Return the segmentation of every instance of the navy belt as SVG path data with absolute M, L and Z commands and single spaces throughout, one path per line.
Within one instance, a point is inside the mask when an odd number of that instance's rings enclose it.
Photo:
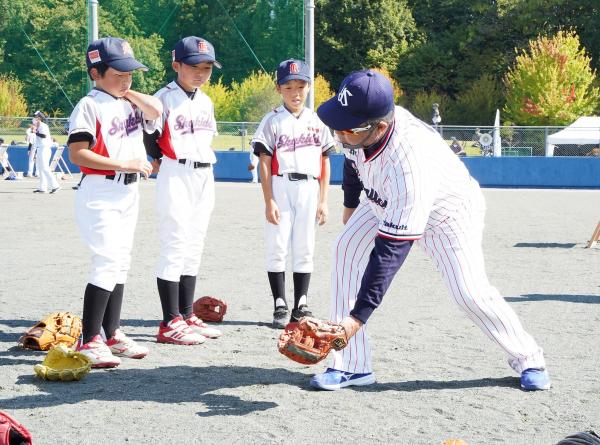
M 116 177 L 118 182 L 122 179 L 123 184 L 126 185 L 137 182 L 139 177 L 139 173 L 120 173 L 116 175 L 106 175 L 105 178 L 111 180 L 115 180 Z
M 212 164 L 210 163 L 206 163 L 194 161 L 190 161 L 190 166 L 193 166 L 194 169 L 201 168 L 207 168 L 211 167 Z M 179 159 L 178 162 L 185 165 L 188 161 L 187 159 L 183 158 L 184 159 Z
M 313 176 L 310 176 L 306 174 L 294 173 L 287 173 L 283 174 L 279 174 L 276 176 L 282 177 L 287 176 L 290 181 L 308 180 L 310 178 L 308 177 L 313 178 Z

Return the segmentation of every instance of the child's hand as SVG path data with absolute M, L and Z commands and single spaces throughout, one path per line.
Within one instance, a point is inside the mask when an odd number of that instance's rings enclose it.
M 318 206 L 316 215 L 316 219 L 319 225 L 323 225 L 326 223 L 328 216 L 328 207 L 326 203 L 320 203 Z
M 277 205 L 273 199 L 272 199 L 267 202 L 266 207 L 265 213 L 267 221 L 272 224 L 277 225 L 278 225 L 280 218 L 280 213 Z
M 128 173 L 140 173 L 147 178 L 152 172 L 153 167 L 148 160 L 144 159 L 132 159 L 123 163 L 121 170 Z

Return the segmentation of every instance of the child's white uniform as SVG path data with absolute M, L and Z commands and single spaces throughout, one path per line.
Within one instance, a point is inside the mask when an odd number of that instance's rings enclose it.
M 280 211 L 280 221 L 277 225 L 266 222 L 267 272 L 285 272 L 288 245 L 292 244 L 293 272 L 308 273 L 313 272 L 316 215 L 319 197 L 319 179 L 321 175 L 322 157 L 335 148 L 335 142 L 331 133 L 312 110 L 305 108 L 297 118 L 282 105 L 266 115 L 261 122 L 252 141 L 252 145 L 259 143 L 263 145 L 271 156 L 272 189 L 273 197 Z
M 169 281 L 179 281 L 182 275 L 196 276 L 200 266 L 206 232 L 214 205 L 214 178 L 212 165 L 216 162 L 216 157 L 211 147 L 212 140 L 216 133 L 216 124 L 213 105 L 209 97 L 200 90 L 188 95 L 174 80 L 154 95 L 161 100 L 164 110 L 163 115 L 155 121 L 152 130 L 158 130 L 160 135 L 157 141 L 163 154 L 156 186 L 156 208 L 159 222 L 160 256 L 157 271 L 157 278 Z
M 138 173 L 127 173 L 111 170 L 99 170 L 81 166 L 81 170 L 84 175 L 76 195 L 76 220 L 81 236 L 92 252 L 92 267 L 89 283 L 111 292 L 117 284 L 125 284 L 131 260 L 131 252 L 139 208 Z M 126 99 L 114 97 L 100 90 L 94 89 L 78 103 L 71 115 L 69 123 L 69 137 L 78 133 L 88 133 L 94 137 L 90 149 L 99 155 L 120 160 L 147 159 L 143 141 L 144 121 L 142 111 Z

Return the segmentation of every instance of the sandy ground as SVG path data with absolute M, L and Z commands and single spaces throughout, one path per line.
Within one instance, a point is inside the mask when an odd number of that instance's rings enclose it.
M 441 444 L 446 438 L 459 437 L 471 444 L 553 444 L 570 433 L 592 428 L 600 431 L 599 356 L 600 289 L 596 273 L 600 270 L 600 251 L 584 248 L 599 218 L 600 191 L 485 189 L 488 209 L 484 246 L 489 276 L 545 350 L 554 388 L 546 392 L 525 393 L 519 389 L 517 377 L 507 365 L 503 353 L 468 320 L 451 301 L 430 260 L 415 247 L 370 324 L 377 385 L 324 393 L 309 388 L 309 377 L 324 368 L 294 364 L 276 351 L 277 331 L 270 328 L 272 306 L 264 265 L 262 201 L 259 185 L 220 183 L 200 274 L 198 295 L 213 294 L 230 302 L 222 338 L 192 347 L 158 345 L 154 340 L 161 311 L 153 277 L 157 254 L 153 180 L 141 183 L 142 203 L 121 323 L 125 331 L 151 349 L 146 360 L 125 360 L 122 366 L 112 371 L 93 371 L 81 383 L 43 383 L 33 375 L 33 365 L 41 361 L 44 354 L 20 349 L 15 345 L 21 333 L 50 311 L 67 310 L 80 314 L 90 260 L 75 228 L 72 184 L 63 181 L 63 190 L 54 195 L 33 195 L 34 180 L 0 181 L 1 234 L 0 315 L 0 408 L 16 416 L 31 430 L 37 444 L 257 443 L 356 443 Z M 330 245 L 341 228 L 341 188 L 333 185 L 330 200 L 330 223 L 318 230 L 315 274 L 312 280 L 310 302 L 316 316 L 327 317 L 329 300 Z

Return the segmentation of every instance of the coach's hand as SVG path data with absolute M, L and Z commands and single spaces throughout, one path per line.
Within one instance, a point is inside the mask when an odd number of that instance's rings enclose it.
M 121 170 L 127 173 L 140 173 L 147 178 L 152 172 L 153 168 L 150 162 L 146 159 L 134 159 L 123 162 Z
M 317 210 L 316 217 L 316 219 L 319 225 L 323 225 L 327 222 L 328 214 L 328 207 L 326 203 L 319 203 Z
M 272 224 L 277 225 L 279 224 L 280 218 L 280 212 L 277 205 L 273 199 L 269 199 L 271 200 L 267 201 L 265 212 L 267 221 Z

